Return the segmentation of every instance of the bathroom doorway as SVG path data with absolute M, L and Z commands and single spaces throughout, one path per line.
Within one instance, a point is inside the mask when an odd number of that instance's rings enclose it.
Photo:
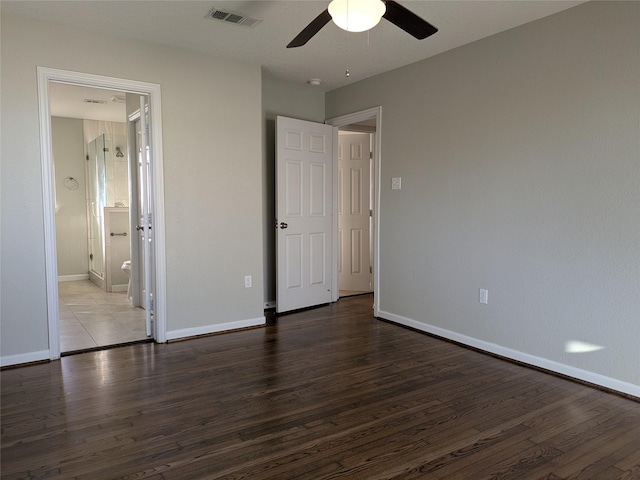
M 60 354 L 104 347 L 110 345 L 149 340 L 165 341 L 164 301 L 158 302 L 164 295 L 164 231 L 162 195 L 152 194 L 162 190 L 161 126 L 155 124 L 156 116 L 160 122 L 160 93 L 157 85 L 43 68 L 38 68 L 43 175 L 49 328 L 51 358 L 58 358 Z M 139 224 L 138 182 L 130 174 L 141 170 L 140 161 L 146 164 L 147 213 L 143 225 Z M 129 138 L 130 118 L 137 110 L 145 125 L 145 156 L 138 155 L 139 140 Z M 138 288 L 129 279 L 129 273 L 135 270 L 134 281 L 157 288 L 153 302 L 134 302 L 132 292 Z M 146 263 L 159 267 L 148 270 L 155 277 L 147 279 L 136 270 L 139 264 L 138 248 L 140 243 L 154 245 Z M 74 112 L 73 98 L 82 105 Z M 155 227 L 151 238 L 151 219 Z M 145 231 L 141 241 L 139 231 Z M 111 117 L 103 113 L 111 110 Z
M 49 88 L 53 160 L 55 169 L 55 189 L 60 345 L 62 354 L 112 345 L 146 340 L 145 313 L 141 307 L 132 303 L 130 283 L 131 260 L 130 197 L 137 197 L 136 184 L 129 181 L 129 154 L 127 138 L 127 112 L 125 95 L 118 91 L 77 86 L 63 83 L 51 82 Z

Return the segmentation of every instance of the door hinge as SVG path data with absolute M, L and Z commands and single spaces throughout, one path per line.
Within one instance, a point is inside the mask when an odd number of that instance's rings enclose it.
M 372 159 L 373 159 L 373 153 L 371 150 L 369 153 L 369 158 Z
M 370 218 L 371 217 L 373 216 L 373 212 L 372 209 L 370 209 L 369 214 Z
M 369 273 L 372 274 L 372 266 L 370 266 L 369 269 Z

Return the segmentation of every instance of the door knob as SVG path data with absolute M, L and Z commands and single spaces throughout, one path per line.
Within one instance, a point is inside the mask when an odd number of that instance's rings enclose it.
M 288 224 L 284 222 L 280 222 L 279 226 L 281 228 L 279 229 L 284 229 L 288 228 Z

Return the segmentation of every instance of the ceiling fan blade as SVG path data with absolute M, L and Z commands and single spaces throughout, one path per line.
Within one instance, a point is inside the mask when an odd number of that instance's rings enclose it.
M 291 48 L 298 47 L 304 45 L 315 35 L 331 20 L 331 16 L 328 11 L 328 9 L 326 9 L 318 16 L 291 41 L 287 46 L 287 48 Z
M 384 18 L 411 35 L 420 40 L 432 35 L 438 31 L 438 29 L 395 1 L 389 0 L 385 0 L 386 11 L 382 18 Z

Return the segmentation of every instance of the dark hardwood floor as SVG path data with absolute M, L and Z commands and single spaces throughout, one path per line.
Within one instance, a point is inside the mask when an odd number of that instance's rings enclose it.
M 143 344 L 65 357 L 58 361 L 2 371 L 1 478 L 24 478 L 143 479 L 602 479 L 640 479 L 640 403 L 483 354 L 372 318 L 371 296 L 346 298 L 332 305 L 279 318 L 275 326 L 161 345 Z

